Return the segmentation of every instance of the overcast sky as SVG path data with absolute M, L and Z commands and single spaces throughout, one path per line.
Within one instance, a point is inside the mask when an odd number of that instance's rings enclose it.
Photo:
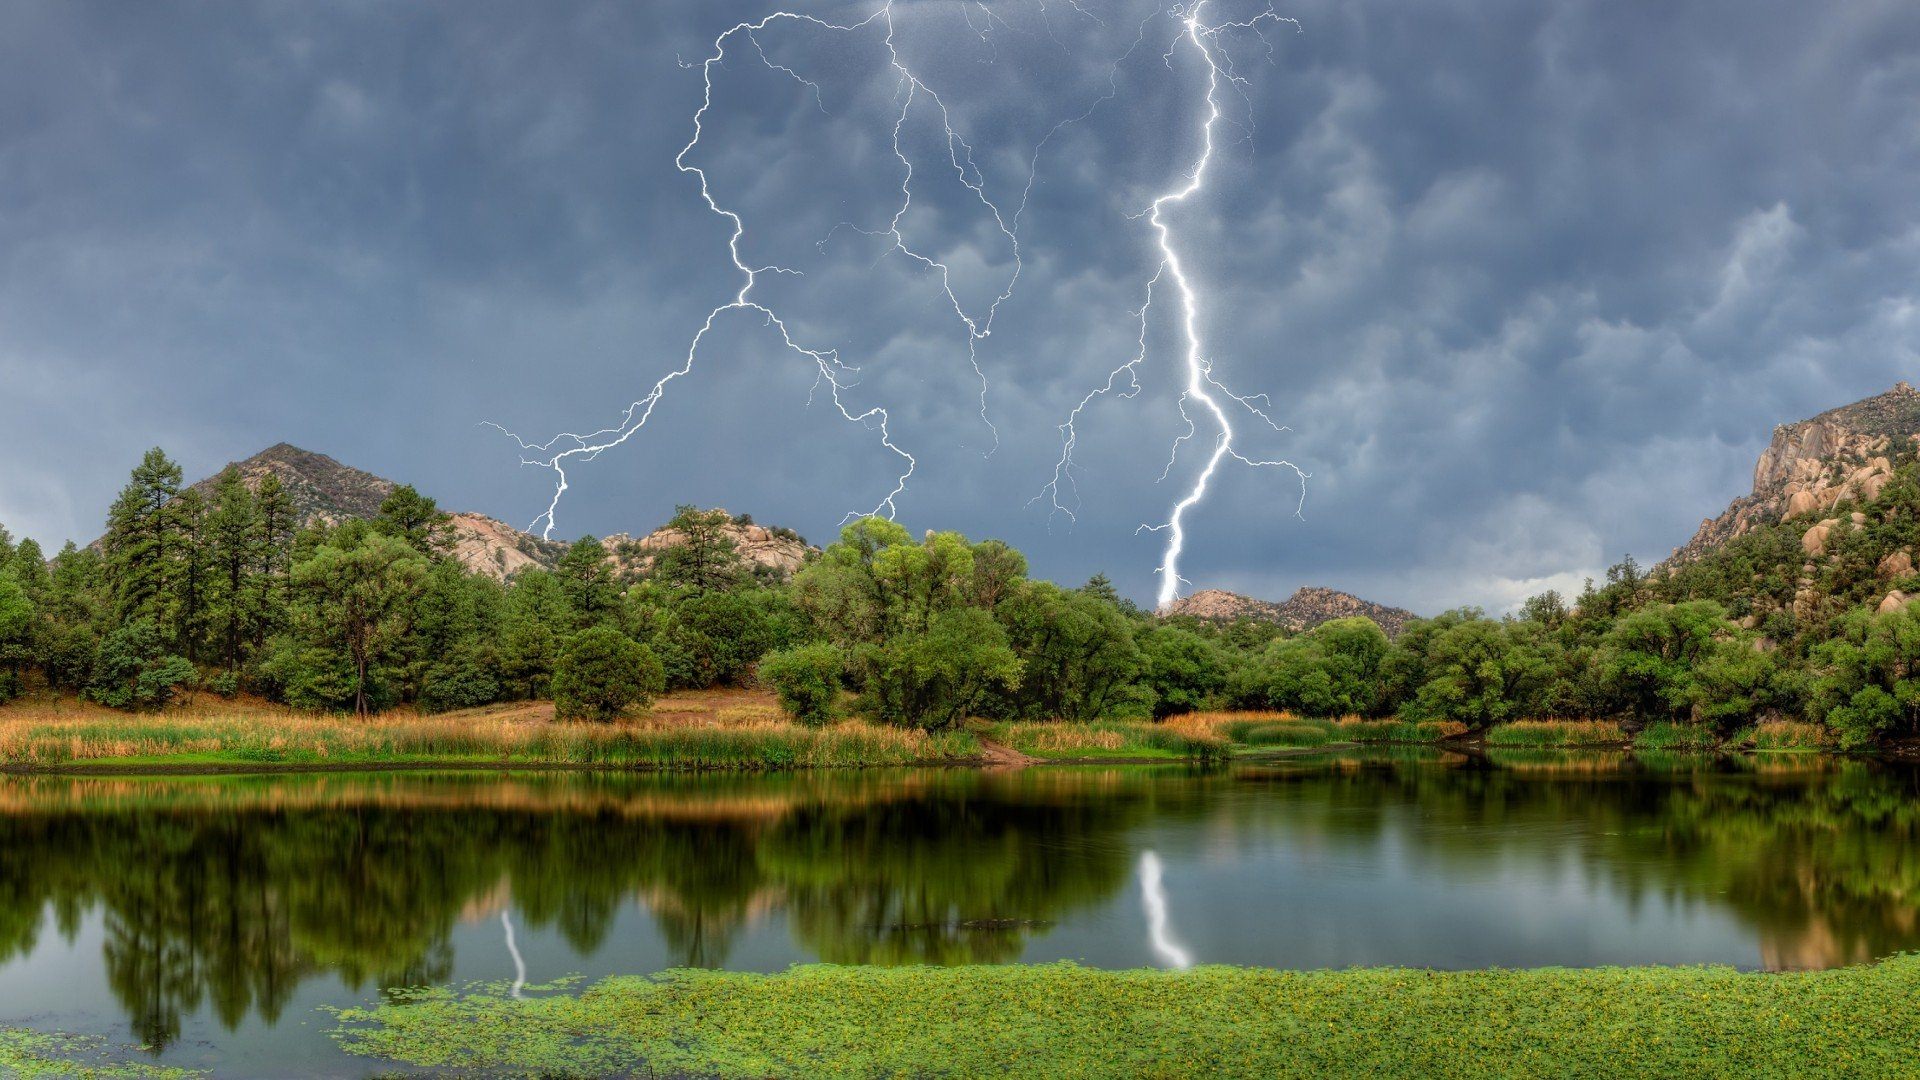
M 1282 434 L 1237 409 L 1241 450 L 1309 471 L 1304 509 L 1291 473 L 1227 464 L 1189 520 L 1188 579 L 1277 599 L 1303 584 L 1325 584 L 1428 613 L 1462 603 L 1503 611 L 1531 591 L 1577 586 L 1626 551 L 1651 562 L 1740 493 L 1771 428 L 1920 375 L 1920 4 L 1772 2 L 1279 0 L 1298 24 L 1214 39 L 1237 68 L 1206 193 L 1167 215 L 1201 299 L 1199 326 L 1220 381 L 1268 401 Z M 689 137 L 715 35 L 770 9 L 728 1 L 157 4 L 11 0 L 0 7 L 0 523 L 52 545 L 97 536 L 107 504 L 144 448 L 161 444 L 195 477 L 284 439 L 521 525 L 545 508 L 551 481 L 484 419 L 532 436 L 602 427 L 684 357 L 691 335 L 738 287 L 726 231 L 672 159 Z M 934 274 L 870 235 L 898 209 L 903 171 L 891 145 L 899 91 L 879 29 L 835 34 L 787 21 L 732 42 L 693 163 L 744 221 L 743 259 L 802 272 L 763 279 L 760 293 L 803 341 L 860 368 L 843 397 L 851 410 L 888 409 L 893 440 L 920 462 L 898 514 L 907 525 L 1002 537 L 1029 552 L 1037 573 L 1072 582 L 1103 570 L 1135 597 L 1151 598 L 1162 539 L 1137 527 L 1164 520 L 1215 437 L 1205 418 L 1161 481 L 1181 420 L 1176 298 L 1155 295 L 1138 395 L 1097 398 L 1079 415 L 1077 521 L 1030 501 L 1053 474 L 1067 412 L 1132 354 L 1156 251 L 1143 208 L 1184 179 L 1197 153 L 1204 75 L 1163 6 L 1093 0 L 896 1 L 896 45 L 971 144 L 983 192 L 1008 214 L 1035 173 L 1019 232 L 1023 273 L 978 352 L 999 444 L 980 416 L 965 334 Z M 555 535 L 648 530 L 683 502 L 721 505 L 828 540 L 841 518 L 884 497 L 899 461 L 814 392 L 814 371 L 756 317 L 731 313 L 634 439 L 574 471 Z M 973 314 L 1006 286 L 1013 251 L 948 163 L 936 112 L 919 101 L 901 128 L 916 187 L 901 235 L 953 269 L 954 292 Z M 1262 0 L 1212 0 L 1212 21 L 1252 19 Z M 820 4 L 794 9 L 851 22 L 873 6 Z

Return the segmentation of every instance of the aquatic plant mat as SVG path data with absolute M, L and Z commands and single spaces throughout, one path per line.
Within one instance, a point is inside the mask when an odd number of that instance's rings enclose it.
M 94 1037 L 7 1028 L 0 1028 L 0 1076 L 30 1080 L 41 1078 L 84 1078 L 88 1080 L 184 1080 L 202 1075 L 198 1071 L 151 1064 L 141 1060 L 142 1048 L 115 1045 Z
M 1224 1076 L 1293 1077 L 1914 1076 L 1920 1063 L 1920 954 L 1866 966 L 1791 974 L 1743 973 L 1724 967 L 1497 970 L 1462 972 L 1385 969 L 1297 972 L 1215 966 L 1183 972 L 1094 970 L 1071 965 L 875 968 L 806 965 L 778 975 L 693 971 L 608 979 L 576 993 L 563 986 L 519 1001 L 494 990 L 410 992 L 371 1009 L 342 1011 L 334 1036 L 348 1052 L 389 1062 L 537 1076 L 678 1075 L 734 1077 L 1004 1076 L 1039 1077 Z

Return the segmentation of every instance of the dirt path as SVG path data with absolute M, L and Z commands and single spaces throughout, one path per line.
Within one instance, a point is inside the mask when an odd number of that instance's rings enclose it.
M 993 739 L 976 733 L 976 738 L 981 746 L 986 767 L 990 769 L 1011 769 L 1025 767 L 1044 763 L 1041 759 L 1027 755 Z

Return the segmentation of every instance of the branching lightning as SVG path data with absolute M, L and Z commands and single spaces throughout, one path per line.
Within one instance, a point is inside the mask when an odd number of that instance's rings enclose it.
M 1167 63 L 1184 40 L 1206 67 L 1205 107 L 1200 126 L 1200 152 L 1183 185 L 1155 197 L 1145 215 L 1154 233 L 1161 257 L 1136 316 L 1140 323 L 1139 351 L 1110 373 L 1105 383 L 1084 396 L 1061 426 L 1062 449 L 1051 479 L 1042 492 L 1054 509 L 1073 517 L 1075 509 L 1061 502 L 1063 484 L 1073 491 L 1074 451 L 1078 442 L 1077 420 L 1093 399 L 1113 391 L 1124 373 L 1128 389 L 1120 397 L 1131 397 L 1139 393 L 1138 370 L 1147 357 L 1147 322 L 1156 285 L 1169 278 L 1179 298 L 1185 381 L 1177 405 L 1187 430 L 1174 440 L 1161 480 L 1171 473 L 1181 447 L 1198 433 L 1194 418 L 1187 410 L 1188 401 L 1197 401 L 1219 429 L 1211 452 L 1189 490 L 1175 503 L 1166 522 L 1141 526 L 1141 530 L 1167 534 L 1156 605 L 1163 610 L 1177 598 L 1180 586 L 1179 561 L 1185 547 L 1185 514 L 1204 499 L 1209 485 L 1222 460 L 1230 458 L 1250 467 L 1279 467 L 1291 470 L 1302 483 L 1299 508 L 1304 505 L 1306 473 L 1286 459 L 1260 460 L 1247 457 L 1234 447 L 1235 432 L 1229 414 L 1214 394 L 1230 400 L 1276 431 L 1287 430 L 1269 417 L 1270 400 L 1264 395 L 1240 395 L 1215 378 L 1212 362 L 1206 357 L 1198 326 L 1200 303 L 1197 289 L 1182 260 L 1165 214 L 1168 208 L 1188 202 L 1204 189 L 1216 146 L 1216 130 L 1224 116 L 1219 99 L 1222 83 L 1239 86 L 1244 83 L 1219 45 L 1220 35 L 1237 31 L 1259 32 L 1266 23 L 1298 24 L 1269 8 L 1250 19 L 1209 24 L 1203 20 L 1207 0 L 1196 0 L 1190 7 L 1173 13 L 1183 33 L 1166 52 Z
M 672 382 L 693 372 L 708 336 L 725 315 L 745 313 L 776 332 L 780 344 L 814 368 L 814 396 L 822 387 L 841 418 L 877 432 L 880 445 L 901 463 L 893 485 L 867 512 L 893 518 L 919 463 L 895 438 L 886 407 L 848 404 L 860 368 L 845 363 L 837 349 L 801 343 L 782 314 L 756 292 L 762 275 L 801 275 L 797 268 L 753 264 L 742 251 L 748 225 L 740 211 L 719 202 L 705 167 L 693 162 L 714 107 L 714 72 L 735 55 L 750 57 L 804 89 L 818 110 L 831 116 L 821 84 L 769 54 L 759 36 L 776 23 L 839 34 L 877 33 L 895 82 L 890 134 L 892 157 L 899 170 L 898 199 L 864 223 L 843 221 L 818 242 L 823 250 L 842 230 L 884 242 L 879 258 L 900 255 L 937 285 L 966 340 L 967 360 L 978 382 L 979 417 L 992 436 L 989 457 L 1000 446 L 1000 432 L 990 416 L 988 378 L 980 360 L 981 344 L 992 335 L 997 317 L 1016 293 L 1024 268 L 1021 232 L 1045 150 L 1059 132 L 1088 118 L 1118 95 L 1120 69 L 1163 16 L 1175 27 L 1163 59 L 1171 71 L 1175 53 L 1189 50 L 1205 69 L 1205 90 L 1196 133 L 1200 148 L 1181 185 L 1156 196 L 1139 215 L 1150 226 L 1159 257 L 1137 312 L 1137 349 L 1080 399 L 1060 426 L 1060 454 L 1038 499 L 1072 519 L 1078 507 L 1075 454 L 1083 412 L 1100 396 L 1135 397 L 1142 391 L 1141 370 L 1150 357 L 1149 326 L 1157 294 L 1170 285 L 1179 309 L 1182 385 L 1176 404 L 1186 430 L 1173 441 L 1162 479 L 1171 474 L 1184 445 L 1198 437 L 1202 422 L 1216 429 L 1212 447 L 1197 475 L 1162 523 L 1142 525 L 1140 531 L 1166 533 L 1157 600 L 1163 608 L 1179 594 L 1188 512 L 1202 502 L 1222 461 L 1229 458 L 1252 468 L 1289 468 L 1300 481 L 1303 503 L 1307 473 L 1285 460 L 1259 460 L 1239 451 L 1229 409 L 1241 410 L 1278 432 L 1269 397 L 1236 393 L 1217 378 L 1201 339 L 1201 291 L 1183 261 L 1167 212 L 1197 198 L 1205 188 L 1221 124 L 1232 124 L 1219 99 L 1224 88 L 1246 89 L 1222 38 L 1236 33 L 1261 36 L 1268 26 L 1294 23 L 1268 7 L 1246 20 L 1207 22 L 1207 0 L 1146 16 L 1129 48 L 1110 63 L 1106 92 L 1054 125 L 1033 148 L 1018 204 L 1009 215 L 989 193 L 987 180 L 945 99 L 910 67 L 896 42 L 895 0 L 879 0 L 871 15 L 844 23 L 782 9 L 720 32 L 705 60 L 681 65 L 702 72 L 702 100 L 692 117 L 692 136 L 673 158 L 677 170 L 696 179 L 703 203 L 729 225 L 728 255 L 740 282 L 737 292 L 708 312 L 678 363 L 624 410 L 617 422 L 592 432 L 561 432 L 543 441 L 531 441 L 490 423 L 519 444 L 523 463 L 554 473 L 553 496 L 529 528 L 551 538 L 571 469 L 629 441 L 647 424 Z M 963 301 L 951 265 L 909 239 L 905 225 L 915 205 L 917 170 L 904 141 L 909 127 L 925 120 L 945 149 L 944 166 L 991 222 L 1008 252 L 1006 277 L 977 308 Z M 1019 31 L 986 3 L 962 2 L 957 11 L 996 60 L 996 34 Z M 1064 0 L 1068 18 L 1108 24 L 1075 0 Z M 1047 36 L 1059 41 L 1046 0 L 1034 0 Z

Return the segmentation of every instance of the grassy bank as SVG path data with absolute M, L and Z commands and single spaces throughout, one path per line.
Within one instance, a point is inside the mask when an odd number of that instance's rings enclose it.
M 1022 723 L 999 722 L 984 724 L 979 729 L 985 736 L 1029 756 L 1043 760 L 1094 761 L 1221 760 L 1228 756 L 1227 739 L 1188 717 L 1178 717 L 1162 723 L 1143 720 L 1107 720 L 1078 723 L 1054 722 Z
M 1559 748 L 1596 747 L 1607 748 L 1627 746 L 1632 740 L 1618 723 L 1607 721 L 1581 721 L 1540 720 L 1536 721 L 1519 721 L 1496 726 L 1487 731 L 1486 741 L 1489 746 Z
M 593 1076 L 638 1071 L 717 1076 L 1203 1076 L 1440 1077 L 1519 1076 L 1911 1076 L 1920 1054 L 1920 1013 L 1900 1006 L 1920 993 L 1920 955 L 1817 974 L 1742 974 L 1726 967 L 1444 972 L 1392 969 L 1298 972 L 1212 967 L 1183 972 L 1105 972 L 1068 965 L 938 968 L 801 967 L 776 976 L 680 970 L 651 978 L 614 978 L 580 992 L 515 1000 L 493 993 L 420 992 L 401 1002 L 343 1013 L 335 1036 L 350 1053 L 412 1065 L 498 1069 L 522 1075 Z
M 852 721 L 817 729 L 790 723 L 764 695 L 735 691 L 671 694 L 646 716 L 611 724 L 555 722 L 549 705 L 534 703 L 428 716 L 397 714 L 368 719 L 204 702 L 159 714 L 126 714 L 69 703 L 0 709 L 0 765 L 17 769 L 228 768 L 339 768 L 465 766 L 568 767 L 688 770 L 889 766 L 972 761 L 981 753 L 977 740 L 966 732 L 931 734 Z

